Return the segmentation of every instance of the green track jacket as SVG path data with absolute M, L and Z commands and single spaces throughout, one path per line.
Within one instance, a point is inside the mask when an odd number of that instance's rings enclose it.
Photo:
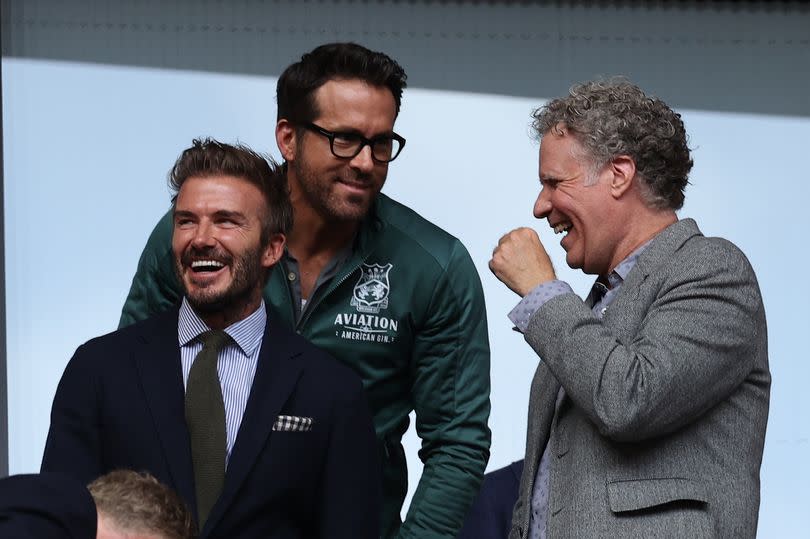
M 263 294 L 272 318 L 282 322 L 354 369 L 361 376 L 374 418 L 383 466 L 383 536 L 422 539 L 455 537 L 478 489 L 489 457 L 490 433 L 487 423 L 490 410 L 489 349 L 484 299 L 479 276 L 466 249 L 458 240 L 409 209 L 380 193 L 371 213 L 361 228 L 354 253 L 328 284 L 317 289 L 300 321 L 296 322 L 284 264 L 274 266 Z M 172 218 L 170 211 L 158 222 L 144 250 L 119 322 L 122 327 L 177 304 L 182 293 L 173 269 L 171 246 Z M 418 454 L 425 467 L 401 529 L 399 514 L 407 489 L 407 467 L 401 439 L 408 426 L 410 410 L 416 411 L 416 430 L 423 443 Z

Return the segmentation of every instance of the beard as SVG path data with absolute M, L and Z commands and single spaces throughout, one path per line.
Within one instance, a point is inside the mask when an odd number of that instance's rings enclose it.
M 192 308 L 199 314 L 222 313 L 238 310 L 249 304 L 253 295 L 257 289 L 261 290 L 266 275 L 265 270 L 261 265 L 262 246 L 256 248 L 248 249 L 234 257 L 225 251 L 214 248 L 198 249 L 190 247 L 175 262 L 175 271 L 187 299 Z M 184 269 L 190 269 L 193 261 L 202 259 L 219 261 L 229 268 L 231 280 L 226 288 L 219 290 L 206 286 L 189 287 L 184 278 Z
M 374 178 L 370 175 L 358 173 L 347 165 L 341 173 L 331 172 L 318 172 L 311 167 L 304 155 L 305 150 L 301 147 L 294 160 L 289 164 L 294 172 L 298 187 L 303 197 L 314 210 L 328 221 L 339 222 L 362 220 L 366 216 L 378 193 L 378 189 L 369 196 L 358 194 L 343 196 L 337 196 L 334 191 L 334 187 L 337 180 L 335 176 L 347 176 L 354 180 L 371 184 L 375 183 Z

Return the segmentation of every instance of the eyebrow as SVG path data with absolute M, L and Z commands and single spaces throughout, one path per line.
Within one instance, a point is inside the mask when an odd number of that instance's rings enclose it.
M 184 217 L 194 217 L 194 215 L 192 212 L 184 210 L 177 210 L 176 207 L 173 211 L 173 218 Z
M 247 220 L 246 216 L 242 212 L 230 210 L 218 210 L 212 215 L 216 218 L 228 218 L 236 220 Z M 174 210 L 174 218 L 183 217 L 189 218 L 192 217 L 197 217 L 197 214 L 191 211 L 185 210 Z
M 366 137 L 361 131 L 355 128 L 347 127 L 349 128 L 345 128 L 327 129 L 333 132 L 339 134 L 353 135 L 373 140 L 381 138 L 388 138 L 393 136 L 394 132 L 393 130 L 389 130 L 382 133 L 376 134 L 370 137 Z
M 246 216 L 242 212 L 230 210 L 219 210 L 214 213 L 214 217 L 223 218 L 228 218 L 236 220 L 247 220 Z

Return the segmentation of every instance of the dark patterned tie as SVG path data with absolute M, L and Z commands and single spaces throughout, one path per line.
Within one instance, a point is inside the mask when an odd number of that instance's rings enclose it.
M 187 381 L 185 401 L 185 415 L 190 437 L 199 525 L 201 530 L 224 485 L 226 452 L 226 433 L 224 404 L 217 369 L 217 359 L 220 351 L 230 340 L 228 334 L 220 330 L 211 330 L 200 335 L 203 347 L 194 360 Z
M 589 295 L 586 299 L 586 303 L 592 308 L 596 307 L 605 295 L 609 292 L 609 288 L 600 280 L 602 279 L 600 276 L 599 280 L 595 281 L 593 285 Z

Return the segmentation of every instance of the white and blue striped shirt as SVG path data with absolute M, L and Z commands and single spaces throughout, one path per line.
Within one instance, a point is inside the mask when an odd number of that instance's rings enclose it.
M 244 413 L 253 383 L 267 319 L 265 305 L 263 301 L 258 309 L 246 318 L 224 329 L 234 341 L 227 344 L 219 354 L 217 364 L 217 369 L 221 387 L 225 411 L 227 452 L 226 457 L 226 465 L 229 460 Z M 184 297 L 179 312 L 178 331 L 184 387 L 186 386 L 190 370 L 195 358 L 202 348 L 202 342 L 196 338 L 210 329 L 195 313 Z

